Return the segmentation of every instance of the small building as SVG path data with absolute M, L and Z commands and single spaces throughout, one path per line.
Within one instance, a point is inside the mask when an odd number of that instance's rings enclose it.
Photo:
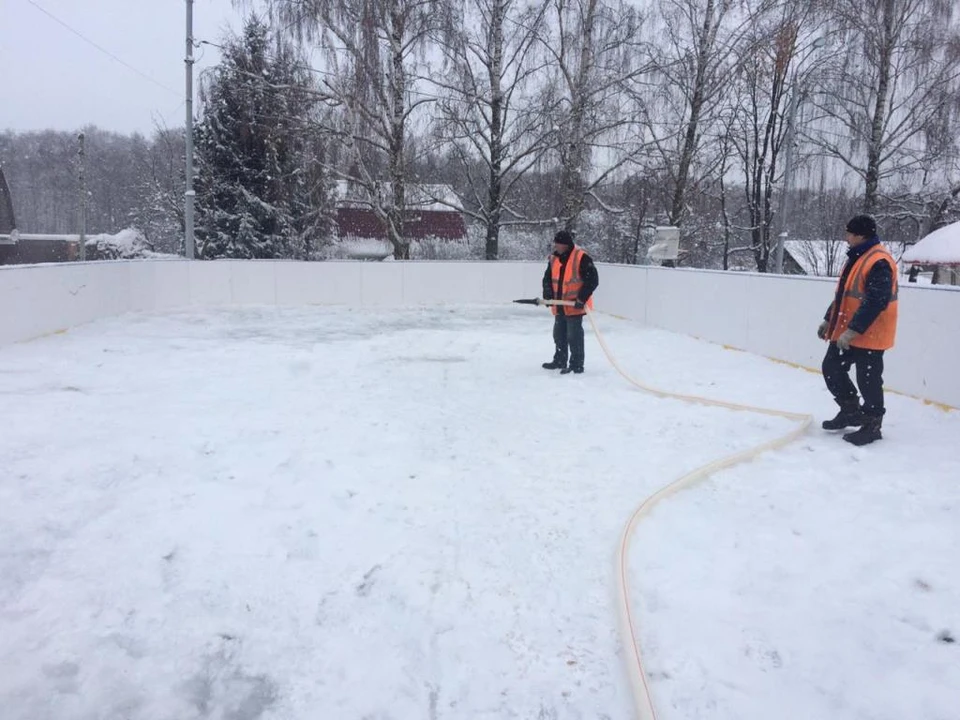
M 404 217 L 404 236 L 414 245 L 432 240 L 442 242 L 464 242 L 467 238 L 467 228 L 462 214 L 451 206 L 458 204 L 458 199 L 450 186 L 439 184 L 429 185 L 419 184 L 406 187 L 407 207 Z M 346 257 L 354 259 L 367 259 L 382 260 L 392 255 L 393 251 L 385 226 L 369 203 L 345 181 L 338 184 L 338 199 L 336 211 L 336 229 L 338 250 Z
M 69 235 L 22 234 L 14 230 L 10 235 L 0 235 L 0 265 L 11 264 L 29 264 L 71 262 L 79 259 L 79 235 Z
M 17 240 L 16 223 L 13 210 L 12 200 L 2 167 L 0 167 L 0 264 L 11 264 L 16 256 L 17 248 Z
M 13 233 L 0 235 L 0 264 L 31 264 L 65 262 L 73 262 L 79 260 L 80 236 L 75 234 L 23 234 L 14 230 Z M 153 252 L 140 230 L 129 228 L 115 234 L 96 234 L 87 236 L 85 240 L 87 261 L 171 256 Z
M 784 272 L 788 274 L 829 277 L 836 277 L 840 275 L 846 259 L 847 243 L 841 238 L 834 240 L 788 240 L 784 242 Z
M 920 273 L 932 272 L 932 284 L 960 286 L 960 221 L 934 231 L 923 238 L 904 253 L 903 262 L 911 268 L 908 274 L 910 281 L 916 281 Z
M 12 197 L 2 169 L 0 167 L 0 265 L 15 264 L 28 264 L 71 261 L 77 259 L 79 254 L 79 236 L 55 235 L 35 235 L 19 233 L 13 210 Z

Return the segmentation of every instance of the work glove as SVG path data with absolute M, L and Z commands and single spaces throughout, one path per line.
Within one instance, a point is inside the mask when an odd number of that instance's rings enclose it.
M 584 302 L 578 299 L 574 303 L 573 307 L 578 310 L 583 309 L 585 305 Z
M 819 339 L 824 340 L 827 338 L 827 332 L 829 328 L 829 323 L 825 319 L 819 326 L 817 330 L 817 335 Z
M 837 340 L 837 345 L 840 350 L 845 351 L 849 350 L 851 346 L 851 342 L 861 334 L 851 329 L 847 329 L 841 334 Z

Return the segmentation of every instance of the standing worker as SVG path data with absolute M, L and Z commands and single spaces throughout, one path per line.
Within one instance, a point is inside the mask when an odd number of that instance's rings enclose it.
M 818 336 L 830 343 L 822 364 L 823 376 L 827 387 L 840 407 L 839 413 L 833 419 L 822 422 L 823 429 L 834 430 L 855 427 L 860 428 L 843 436 L 846 441 L 858 446 L 866 445 L 882 438 L 881 429 L 884 412 L 883 377 L 883 353 L 894 346 L 898 314 L 898 287 L 896 263 L 887 249 L 880 244 L 874 219 L 866 214 L 852 217 L 846 227 L 847 259 L 838 282 L 834 299 L 818 329 Z M 851 365 L 856 367 L 857 386 L 863 398 L 862 407 L 857 390 L 849 376 Z
M 561 230 L 554 237 L 554 250 L 543 278 L 543 298 L 547 300 L 560 300 L 575 301 L 573 306 L 550 306 L 555 317 L 553 332 L 555 347 L 553 360 L 542 365 L 546 369 L 560 369 L 562 374 L 574 373 L 579 374 L 584 371 L 584 341 L 583 318 L 587 308 L 592 308 L 592 295 L 599 283 L 598 271 L 591 257 L 574 243 L 573 235 L 569 231 Z

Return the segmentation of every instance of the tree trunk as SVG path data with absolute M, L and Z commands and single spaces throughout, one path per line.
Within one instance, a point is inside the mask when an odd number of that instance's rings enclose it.
M 892 71 L 892 60 L 893 48 L 896 41 L 894 29 L 895 0 L 884 0 L 882 14 L 882 34 L 879 51 L 877 95 L 875 99 L 870 140 L 867 151 L 868 159 L 865 177 L 865 186 L 863 208 L 865 213 L 873 213 L 877 207 L 881 159 L 889 89 Z
M 502 2 L 496 2 L 493 9 L 488 44 L 491 60 L 489 67 L 489 77 L 491 92 L 490 119 L 490 151 L 489 187 L 486 217 L 485 260 L 498 260 L 499 246 L 499 233 L 503 201 L 502 178 L 504 119 L 503 98 L 501 83 L 503 55 L 503 26 L 505 10 Z
M 391 184 L 388 208 L 388 230 L 394 249 L 394 258 L 398 260 L 407 260 L 410 256 L 409 242 L 406 238 L 404 225 L 406 210 L 405 185 L 406 174 L 405 161 L 405 107 L 404 96 L 405 74 L 403 50 L 403 42 L 405 30 L 405 19 L 403 13 L 394 3 L 391 9 L 391 52 L 392 70 L 390 76 L 391 108 L 389 148 L 389 175 Z
M 585 127 L 589 94 L 588 84 L 594 80 L 594 50 L 596 19 L 598 8 L 598 0 L 588 0 L 584 12 L 579 61 L 574 86 L 570 88 L 571 108 L 567 131 L 562 138 L 568 147 L 560 149 L 563 165 L 561 170 L 562 194 L 562 205 L 559 216 L 562 220 L 564 229 L 573 230 L 584 207 L 585 199 L 585 177 L 588 161 Z
M 714 31 L 713 24 L 714 0 L 708 0 L 705 11 L 697 57 L 697 66 L 690 106 L 690 115 L 687 121 L 677 172 L 677 177 L 668 218 L 671 225 L 677 226 L 681 224 L 684 212 L 687 187 L 690 169 L 697 147 L 700 118 L 703 107 L 706 89 L 705 82 L 708 61 L 712 45 L 710 38 Z

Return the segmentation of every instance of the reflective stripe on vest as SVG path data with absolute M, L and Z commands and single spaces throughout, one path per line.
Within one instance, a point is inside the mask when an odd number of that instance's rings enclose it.
M 564 267 L 564 276 L 561 281 L 560 275 L 561 259 L 555 255 L 551 256 L 551 274 L 553 293 L 554 298 L 560 300 L 576 301 L 580 291 L 583 287 L 583 279 L 580 273 L 580 264 L 585 253 L 578 246 L 574 246 Z M 564 306 L 564 315 L 585 315 L 585 310 Z M 559 313 L 557 306 L 552 306 L 551 310 L 555 316 Z M 592 297 L 586 303 L 587 307 L 593 308 Z

